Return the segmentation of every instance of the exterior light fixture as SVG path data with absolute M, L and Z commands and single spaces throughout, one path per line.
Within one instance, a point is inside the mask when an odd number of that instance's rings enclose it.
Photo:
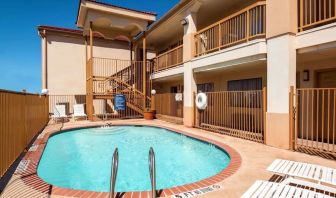
M 156 90 L 154 88 L 152 91 L 151 89 L 151 94 L 154 95 L 156 94 Z
M 49 90 L 47 89 L 42 89 L 41 94 L 43 95 L 47 95 L 49 92 Z
M 180 24 L 184 26 L 188 24 L 188 20 L 187 19 L 183 19 L 179 22 L 182 23 Z
M 303 80 L 305 81 L 309 81 L 310 79 L 310 77 L 309 72 L 310 74 L 309 70 L 304 70 L 303 75 Z

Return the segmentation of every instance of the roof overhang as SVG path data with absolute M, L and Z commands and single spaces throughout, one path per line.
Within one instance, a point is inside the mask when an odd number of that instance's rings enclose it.
M 141 32 L 146 30 L 148 25 L 152 23 L 156 20 L 156 14 L 148 12 L 145 12 L 124 8 L 108 4 L 101 3 L 91 0 L 81 0 L 80 2 L 76 24 L 80 28 L 84 30 L 84 34 L 87 34 L 90 27 L 90 23 L 92 23 L 92 27 L 94 31 L 99 32 L 104 38 L 113 39 L 122 36 L 127 37 L 130 41 L 135 36 Z

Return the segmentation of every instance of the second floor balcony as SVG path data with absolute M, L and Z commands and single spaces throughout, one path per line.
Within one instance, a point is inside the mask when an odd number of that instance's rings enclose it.
M 155 56 L 155 61 L 154 72 L 158 72 L 166 70 L 180 65 L 183 64 L 183 45 L 178 45 L 178 46 L 161 54 L 159 54 L 156 58 Z
M 336 0 L 298 0 L 299 13 L 298 14 L 298 32 L 300 32 L 317 27 L 331 23 L 336 22 Z
M 265 37 L 266 33 L 266 1 L 262 1 L 253 4 L 231 15 L 226 17 L 219 21 L 207 27 L 202 29 L 195 34 L 195 47 L 194 56 L 197 57 L 207 54 L 241 43 L 257 38 L 261 38 Z

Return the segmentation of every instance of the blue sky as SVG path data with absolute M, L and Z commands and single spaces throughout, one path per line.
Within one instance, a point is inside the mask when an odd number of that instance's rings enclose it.
M 0 89 L 4 89 L 20 91 L 23 89 L 33 93 L 40 92 L 41 88 L 41 42 L 36 29 L 37 25 L 47 25 L 64 27 L 69 28 L 76 28 L 75 23 L 79 0 L 35 0 L 31 1 L 23 0 L 16 0 L 14 1 L 3 1 L 0 10 L 0 70 L 1 74 L 0 83 Z M 153 11 L 158 13 L 158 19 L 180 0 L 102 0 L 102 2 L 110 3 L 121 6 L 146 11 Z

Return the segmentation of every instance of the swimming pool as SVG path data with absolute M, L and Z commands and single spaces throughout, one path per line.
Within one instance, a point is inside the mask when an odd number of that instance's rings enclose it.
M 118 146 L 119 152 L 119 166 L 116 187 L 116 191 L 120 192 L 139 191 L 146 191 L 151 189 L 148 167 L 148 152 L 150 147 L 154 148 L 156 156 L 157 180 L 157 189 L 163 189 L 178 186 L 198 181 L 215 175 L 227 167 L 230 162 L 230 157 L 225 151 L 211 144 L 204 142 L 164 129 L 155 127 L 121 126 L 115 126 L 106 128 L 92 128 L 72 130 L 67 132 L 60 133 L 50 137 L 38 166 L 37 170 L 38 176 L 48 183 L 60 187 L 81 190 L 86 190 L 102 192 L 108 192 L 110 183 L 111 160 L 114 149 Z

